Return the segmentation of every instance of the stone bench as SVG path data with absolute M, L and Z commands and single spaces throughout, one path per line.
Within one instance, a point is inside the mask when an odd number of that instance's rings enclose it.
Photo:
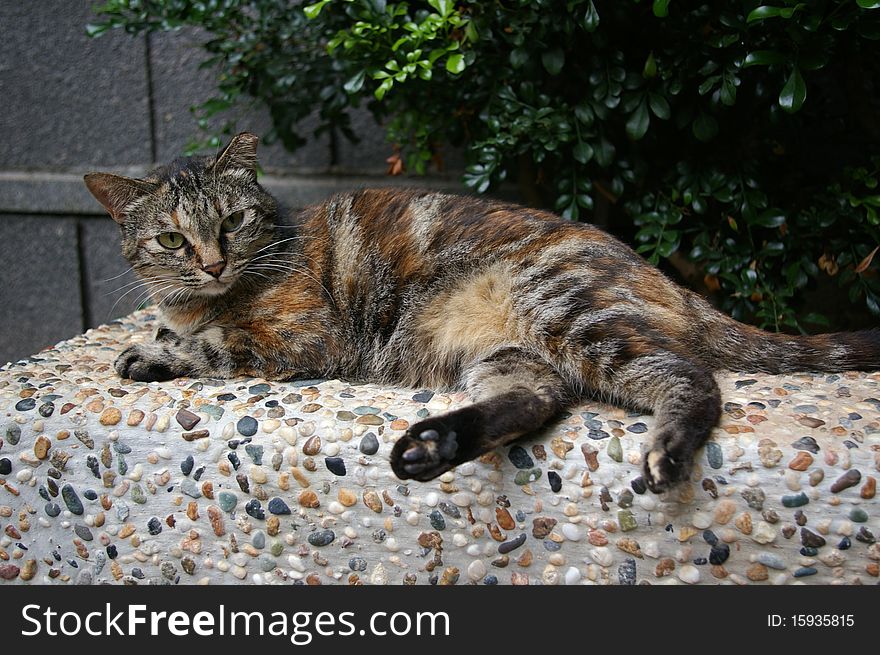
M 542 434 L 463 466 L 430 483 L 401 482 L 389 471 L 388 456 L 393 443 L 410 423 L 466 402 L 464 396 L 340 381 L 180 380 L 148 384 L 119 380 L 111 364 L 127 343 L 151 338 L 155 318 L 147 310 L 66 341 L 0 371 L 0 584 L 22 583 L 541 584 L 710 584 L 877 583 L 880 554 L 880 506 L 874 494 L 880 461 L 880 374 L 766 376 L 726 374 L 718 376 L 725 403 L 722 423 L 699 458 L 693 481 L 663 498 L 646 491 L 639 477 L 641 450 L 654 429 L 653 419 L 595 403 L 583 405 Z

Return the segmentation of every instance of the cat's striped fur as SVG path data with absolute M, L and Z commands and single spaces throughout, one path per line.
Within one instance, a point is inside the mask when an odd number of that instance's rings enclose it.
M 426 480 L 547 423 L 566 406 L 590 396 L 658 414 L 657 434 L 645 457 L 644 474 L 650 489 L 660 492 L 688 476 L 695 450 L 703 444 L 719 417 L 721 400 L 712 372 L 720 368 L 769 371 L 872 369 L 880 367 L 879 331 L 798 337 L 771 334 L 733 321 L 693 293 L 674 284 L 625 245 L 592 226 L 567 222 L 549 213 L 502 203 L 416 190 L 370 189 L 339 195 L 296 216 L 284 217 L 256 180 L 256 136 L 240 134 L 219 157 L 182 160 L 139 181 L 98 173 L 86 177 L 87 185 L 121 225 L 124 252 L 140 275 L 155 277 L 152 290 L 166 320 L 154 343 L 131 346 L 117 359 L 118 374 L 140 380 L 162 380 L 184 375 L 224 377 L 247 375 L 277 378 L 331 376 L 418 387 L 467 389 L 475 404 L 414 424 L 394 446 L 390 463 L 399 477 Z M 155 243 L 158 232 L 181 232 L 187 246 L 171 253 Z M 244 209 L 244 225 L 228 234 L 219 227 L 225 216 Z

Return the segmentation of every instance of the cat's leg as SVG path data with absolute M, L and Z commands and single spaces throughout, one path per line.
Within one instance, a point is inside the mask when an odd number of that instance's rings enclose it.
M 720 391 L 710 370 L 679 354 L 663 349 L 658 349 L 635 357 L 607 372 L 590 377 L 599 382 L 597 392 L 633 408 L 652 411 L 656 416 L 655 439 L 643 462 L 644 478 L 649 488 L 656 493 L 663 492 L 689 477 L 695 453 L 706 441 L 720 417 L 721 409 Z
M 469 406 L 427 419 L 414 425 L 395 443 L 390 459 L 392 469 L 398 477 L 427 481 L 458 465 L 475 458 L 522 435 L 539 429 L 562 410 L 569 398 L 564 381 L 551 366 L 534 355 L 517 348 L 505 348 L 471 366 L 464 373 L 465 387 L 475 402 Z
M 180 350 L 181 338 L 171 329 L 163 325 L 156 330 L 154 341 L 149 341 L 129 346 L 118 355 L 114 363 L 114 367 L 120 377 L 140 381 L 163 381 L 191 374 L 191 366 L 188 360 Z
M 181 336 L 166 328 L 159 328 L 155 341 L 136 344 L 127 348 L 117 357 L 114 366 L 119 376 L 139 381 L 163 381 L 184 376 L 199 376 L 227 378 L 243 375 L 263 377 L 270 379 L 285 379 L 305 375 L 315 377 L 313 373 L 325 369 L 317 359 L 329 350 L 321 344 L 302 340 L 292 343 L 281 335 L 263 331 L 259 336 L 237 328 L 210 326 L 189 335 Z

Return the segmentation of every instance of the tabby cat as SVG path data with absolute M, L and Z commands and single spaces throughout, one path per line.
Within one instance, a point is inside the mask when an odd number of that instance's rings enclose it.
M 256 136 L 242 132 L 217 156 L 180 159 L 138 180 L 100 172 L 84 176 L 87 187 L 121 227 L 123 253 L 146 284 L 165 319 L 153 342 L 132 345 L 120 354 L 114 366 L 120 376 L 146 382 L 183 376 L 291 378 L 338 377 L 395 385 L 467 390 L 474 403 L 412 425 L 393 447 L 390 464 L 397 477 L 426 480 L 543 426 L 580 399 L 594 397 L 657 414 L 656 435 L 644 458 L 643 475 L 648 487 L 658 494 L 688 477 L 696 450 L 705 442 L 720 416 L 720 394 L 712 371 L 730 369 L 778 373 L 807 370 L 877 369 L 880 365 L 880 330 L 801 337 L 767 333 L 727 318 L 696 294 L 677 286 L 625 245 L 592 226 L 564 221 L 549 213 L 509 204 L 418 190 L 366 189 L 338 195 L 295 216 L 285 216 L 257 180 Z

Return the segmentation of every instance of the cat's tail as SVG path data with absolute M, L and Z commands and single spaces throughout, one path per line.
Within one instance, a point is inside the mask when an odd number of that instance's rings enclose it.
M 880 329 L 801 336 L 773 333 L 740 323 L 726 316 L 718 316 L 709 322 L 704 333 L 704 348 L 708 351 L 710 360 L 716 367 L 743 372 L 750 371 L 773 373 L 786 373 L 804 371 L 838 372 L 848 370 L 862 370 L 867 371 L 880 369 Z

